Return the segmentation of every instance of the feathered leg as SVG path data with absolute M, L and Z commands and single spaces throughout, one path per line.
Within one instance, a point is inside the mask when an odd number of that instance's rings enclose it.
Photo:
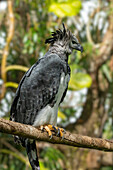
M 27 153 L 29 160 L 30 163 L 33 170 L 40 170 L 39 161 L 38 159 L 36 145 L 35 140 L 31 141 L 30 139 L 26 139 L 25 141 L 25 145 Z

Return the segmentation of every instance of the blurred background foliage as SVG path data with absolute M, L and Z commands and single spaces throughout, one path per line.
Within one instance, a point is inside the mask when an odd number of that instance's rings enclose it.
M 62 22 L 64 22 L 67 28 L 71 30 L 77 37 L 84 48 L 83 55 L 79 52 L 74 51 L 72 55 L 69 57 L 69 61 L 72 72 L 71 73 L 71 78 L 67 95 L 62 105 L 60 106 L 58 114 L 58 125 L 63 127 L 71 132 L 86 135 L 111 139 L 113 138 L 112 132 L 113 128 L 112 117 L 113 119 L 113 108 L 112 106 L 113 100 L 113 25 L 112 16 L 113 18 L 113 4 L 112 0 L 93 0 L 95 1 L 88 0 L 84 1 L 76 0 L 33 0 L 35 1 L 27 0 L 10 0 L 6 1 L 0 1 L 0 82 L 0 117 L 7 119 L 9 119 L 10 107 L 14 97 L 17 86 L 25 72 L 41 57 L 45 54 L 49 47 L 45 45 L 45 39 L 49 37 L 52 31 L 58 28 L 62 28 Z M 112 158 L 112 154 L 96 151 L 92 151 L 84 149 L 81 149 L 58 145 L 54 145 L 46 143 L 38 142 L 37 145 L 40 154 L 40 162 L 41 170 L 77 170 L 81 169 L 83 170 L 94 169 L 111 170 L 113 166 Z M 25 149 L 20 146 L 15 144 L 11 135 L 8 135 L 0 133 L 0 170 L 6 170 L 4 169 L 12 170 L 19 169 L 26 170 L 31 169 L 26 154 Z

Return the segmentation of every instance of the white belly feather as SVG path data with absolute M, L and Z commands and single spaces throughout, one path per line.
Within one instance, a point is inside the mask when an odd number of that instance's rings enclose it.
M 61 100 L 63 94 L 67 86 L 67 82 L 69 81 L 69 75 L 66 75 L 65 77 L 65 73 L 62 73 L 60 81 L 60 84 L 58 92 L 56 96 L 56 102 L 54 106 L 55 107 L 50 107 L 52 106 L 48 105 L 40 111 L 38 113 L 38 115 L 37 115 L 35 120 L 33 126 L 37 127 L 42 125 L 49 124 L 56 125 L 57 121 L 57 119 L 58 107 Z

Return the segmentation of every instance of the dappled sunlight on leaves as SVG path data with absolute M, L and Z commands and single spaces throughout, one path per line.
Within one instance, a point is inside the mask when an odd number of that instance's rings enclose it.
M 79 90 L 86 87 L 89 88 L 91 86 L 92 80 L 90 76 L 88 74 L 82 73 L 78 72 L 80 73 L 78 73 L 73 74 L 72 72 L 71 78 L 69 84 L 69 89 L 74 90 Z
M 52 0 L 49 6 L 49 12 L 53 12 L 54 13 L 59 17 L 73 16 L 78 14 L 81 8 L 81 1 L 79 0 L 67 0 L 63 1 L 65 0 L 59 0 L 61 1 L 57 0 L 57 1 Z

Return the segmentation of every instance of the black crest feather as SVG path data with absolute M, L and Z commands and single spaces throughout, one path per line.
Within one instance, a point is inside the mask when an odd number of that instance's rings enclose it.
M 52 44 L 59 39 L 60 40 L 62 40 L 67 34 L 66 33 L 67 31 L 65 27 L 64 23 L 62 23 L 63 27 L 63 30 L 59 29 L 54 32 L 51 33 L 52 37 L 51 37 L 47 39 L 46 38 L 45 44 L 48 44 L 46 43 L 51 44 Z

